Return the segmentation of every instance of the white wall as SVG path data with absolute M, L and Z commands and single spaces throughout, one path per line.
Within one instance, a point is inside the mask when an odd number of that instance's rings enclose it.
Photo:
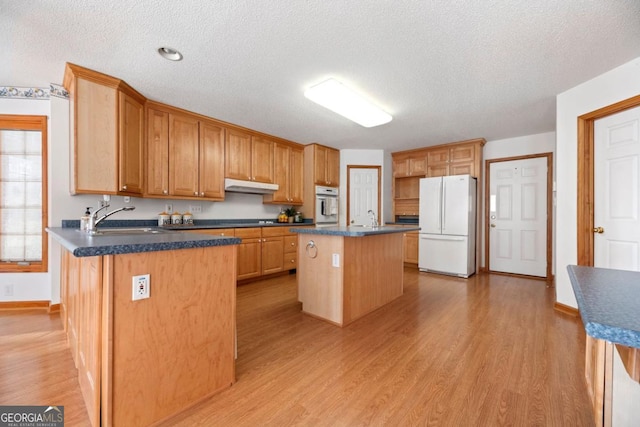
M 384 166 L 384 150 L 362 150 L 344 149 L 340 151 L 340 199 L 339 203 L 340 207 L 339 222 L 342 226 L 346 225 L 347 199 L 347 165 L 353 165 L 360 166 L 364 165 L 369 166 L 381 166 L 381 175 L 379 178 L 381 181 L 381 189 L 386 178 L 386 172 Z M 381 202 L 382 212 L 379 213 L 379 218 L 385 218 L 385 196 L 384 191 L 382 191 L 380 203 Z
M 555 178 L 555 156 L 556 134 L 555 132 L 544 133 L 531 135 L 505 139 L 489 141 L 483 146 L 483 171 L 486 171 L 486 161 L 490 160 L 515 157 L 550 152 L 554 153 L 554 164 L 553 166 Z M 482 183 L 478 183 L 483 187 L 482 196 L 482 209 L 480 214 L 482 219 L 481 242 L 481 256 L 480 265 L 486 267 L 485 240 L 485 214 L 484 206 L 486 175 Z M 550 238 L 553 243 L 555 234 L 554 232 Z M 552 208 L 553 222 L 555 217 L 555 212 Z M 552 272 L 555 271 L 552 264 Z M 556 231 L 554 226 L 553 231 Z
M 577 210 L 584 207 L 577 207 L 577 118 L 582 115 L 640 94 L 640 57 L 631 61 L 558 95 L 557 100 L 557 116 L 556 133 L 557 137 L 556 162 L 559 166 L 556 171 L 556 181 L 557 185 L 556 220 L 557 229 L 556 236 L 556 294 L 557 302 L 573 307 L 577 307 L 575 297 L 566 270 L 566 265 L 577 264 Z

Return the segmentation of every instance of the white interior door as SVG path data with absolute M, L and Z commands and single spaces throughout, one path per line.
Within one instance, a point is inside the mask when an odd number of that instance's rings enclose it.
M 379 179 L 379 172 L 378 168 L 361 168 L 351 167 L 349 170 L 349 216 L 350 224 L 359 225 L 371 225 L 371 218 L 368 213 L 369 209 L 373 211 L 379 224 L 380 222 L 380 217 L 378 197 Z
M 597 120 L 594 125 L 594 225 L 594 266 L 635 271 L 640 270 L 640 244 L 639 197 L 640 189 L 639 182 L 640 136 L 640 106 Z M 601 232 L 596 231 L 601 227 Z
M 495 271 L 535 276 L 546 277 L 547 261 L 547 157 L 537 157 L 499 162 L 492 162 L 490 166 L 489 269 Z

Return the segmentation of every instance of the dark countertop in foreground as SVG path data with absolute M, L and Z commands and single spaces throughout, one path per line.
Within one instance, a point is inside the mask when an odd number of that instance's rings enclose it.
M 93 236 L 73 228 L 52 227 L 46 229 L 49 234 L 76 257 L 82 257 L 160 251 L 239 244 L 241 238 L 216 236 L 201 234 L 162 230 L 156 234 L 135 234 L 101 235 Z
M 567 267 L 577 301 L 579 310 L 587 333 L 592 337 L 631 347 L 640 348 L 640 272 L 618 270 L 571 265 Z
M 385 226 L 376 227 L 376 228 L 361 226 L 340 226 L 326 227 L 304 228 L 291 228 L 290 231 L 297 233 L 323 235 L 328 235 L 350 237 L 360 237 L 372 235 L 396 233 L 402 233 L 421 229 L 417 226 L 413 227 L 401 226 Z

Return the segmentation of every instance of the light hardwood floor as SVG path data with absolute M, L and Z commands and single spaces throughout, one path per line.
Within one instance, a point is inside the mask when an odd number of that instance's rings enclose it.
M 553 311 L 554 289 L 539 281 L 496 275 L 478 275 L 466 280 L 405 270 L 404 296 L 342 329 L 301 314 L 294 274 L 238 287 L 238 337 L 237 382 L 229 389 L 213 397 L 164 424 L 168 426 L 432 426 L 593 426 L 584 378 L 584 331 L 579 319 Z M 67 426 L 86 425 L 88 421 L 58 317 L 36 311 L 0 312 L 0 404 L 64 404 Z

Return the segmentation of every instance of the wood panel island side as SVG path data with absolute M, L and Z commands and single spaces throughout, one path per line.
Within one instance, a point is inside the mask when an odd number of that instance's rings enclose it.
M 382 226 L 373 228 L 358 226 L 341 227 L 292 228 L 291 232 L 298 233 L 298 261 L 297 274 L 298 296 L 304 313 L 342 327 L 390 302 L 403 294 L 404 251 L 403 234 L 408 231 L 419 230 L 418 227 L 411 228 L 395 226 Z
M 77 368 L 81 389 L 92 425 L 116 426 L 151 425 L 167 419 L 233 384 L 235 375 L 236 246 L 241 239 L 179 232 L 90 235 L 75 229 L 51 228 L 46 230 L 63 246 L 61 261 L 61 316 L 73 358 Z M 132 277 L 144 274 L 150 274 L 150 295 L 148 299 L 132 300 Z

